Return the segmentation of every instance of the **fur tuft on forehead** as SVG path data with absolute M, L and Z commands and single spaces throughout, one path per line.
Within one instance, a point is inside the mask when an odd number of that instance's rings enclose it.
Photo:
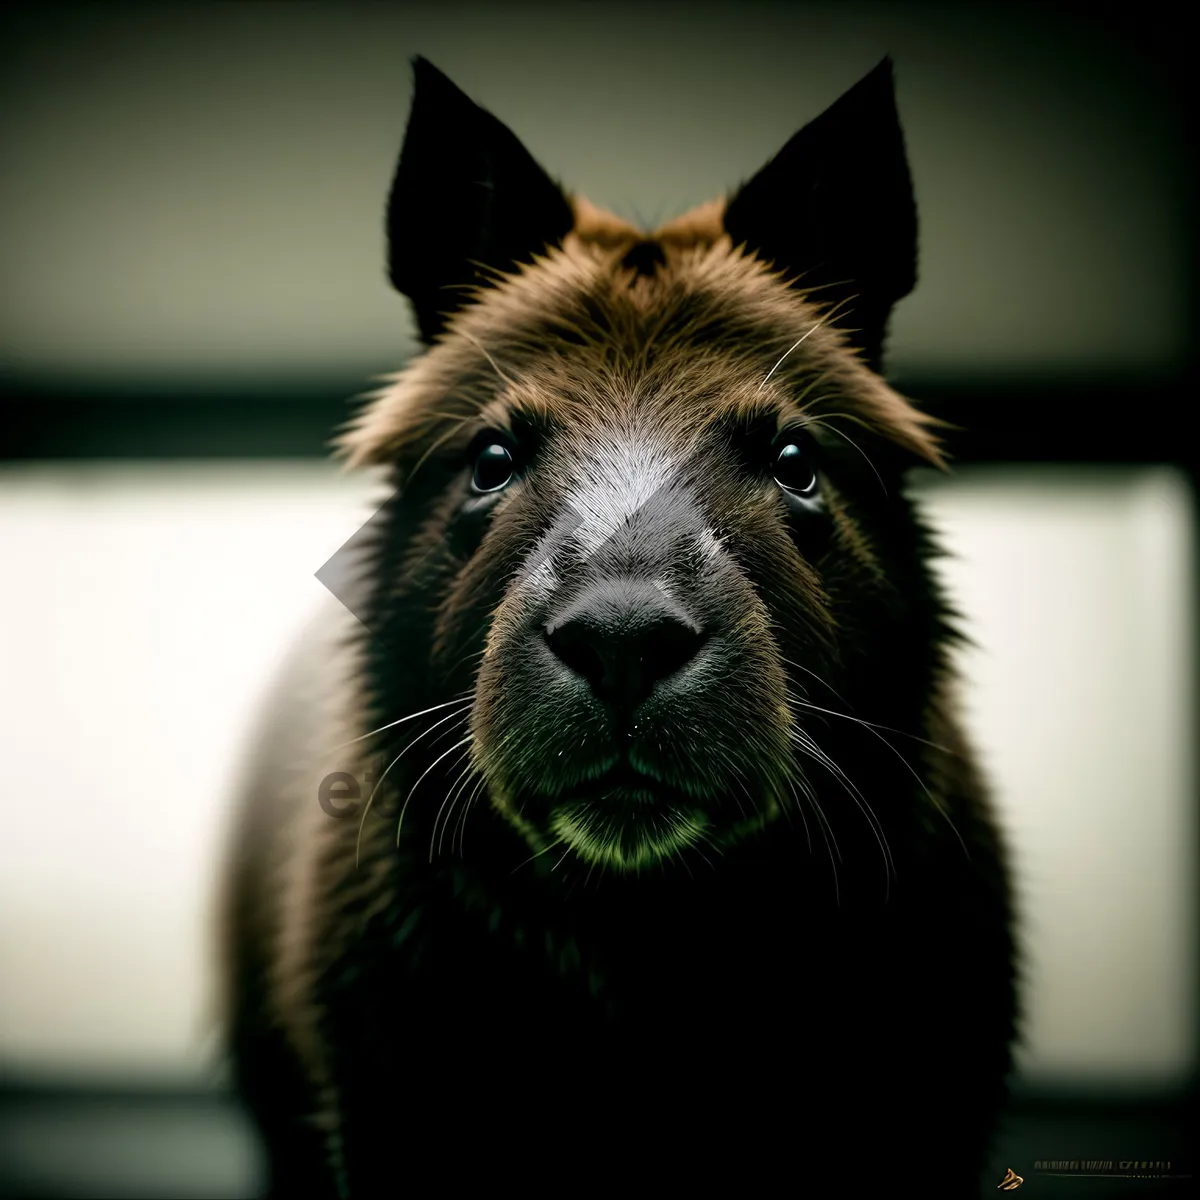
M 614 417 L 634 417 L 639 406 L 668 393 L 681 422 L 694 421 L 703 412 L 728 411 L 764 401 L 795 405 L 799 415 L 848 421 L 892 442 L 918 461 L 941 468 L 943 459 L 935 431 L 941 423 L 921 413 L 870 369 L 818 295 L 734 245 L 721 226 L 722 203 L 710 202 L 648 235 L 581 198 L 572 199 L 577 223 L 561 244 L 506 273 L 490 271 L 426 351 L 373 395 L 336 441 L 339 454 L 351 466 L 401 462 L 411 455 L 430 453 L 431 439 L 451 439 L 453 428 L 471 422 L 499 402 L 519 398 L 524 409 L 563 423 L 603 408 Z

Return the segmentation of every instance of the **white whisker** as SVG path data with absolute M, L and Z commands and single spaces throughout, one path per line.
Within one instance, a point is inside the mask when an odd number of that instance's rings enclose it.
M 823 320 L 819 320 L 803 335 L 792 344 L 771 369 L 760 384 L 756 394 L 760 393 L 780 366 L 795 349 L 823 324 Z
M 529 863 L 540 857 L 552 849 L 559 845 L 565 844 L 565 839 L 559 836 L 542 848 L 517 865 L 509 874 L 514 874 Z
M 375 797 L 388 774 L 396 764 L 410 749 L 440 726 L 456 718 L 462 718 L 469 708 L 469 703 L 464 703 L 461 708 L 444 716 L 410 741 L 391 761 L 375 784 L 361 817 L 356 840 L 356 869 L 359 864 L 362 832 L 367 816 L 370 811 Z M 441 704 L 438 708 L 446 706 Z
M 453 812 L 454 805 L 464 790 L 475 766 L 469 759 L 467 764 L 447 792 L 447 796 L 440 807 L 436 815 L 431 834 L 429 860 L 431 864 L 434 856 L 434 839 L 438 841 L 438 854 L 441 854 L 445 831 L 449 824 L 450 816 Z M 442 828 L 442 837 L 438 838 L 437 829 L 443 813 L 446 809 L 449 804 L 449 810 Z
M 472 691 L 468 690 L 451 700 L 431 707 L 409 715 L 381 726 L 376 729 L 361 735 L 330 749 L 325 753 L 330 754 L 346 747 L 367 739 L 396 726 L 464 701 L 465 697 L 470 695 Z
M 843 860 L 831 825 L 819 803 L 813 790 L 804 781 L 798 781 L 806 797 L 812 805 L 830 860 L 835 892 L 835 902 L 840 908 L 840 887 L 837 869 L 837 861 Z
M 471 793 L 462 808 L 456 830 L 459 842 L 459 855 L 465 859 L 465 826 L 468 813 L 478 800 L 486 784 L 486 778 L 481 774 Z M 452 837 L 451 853 L 453 854 L 454 839 Z
M 841 430 L 827 423 L 827 418 L 840 417 L 849 417 L 849 414 L 837 413 L 811 419 L 805 424 L 816 425 L 844 439 L 863 457 L 875 475 L 885 495 L 888 495 L 887 489 L 882 477 L 872 461 L 857 443 Z
M 789 699 L 802 707 L 830 715 L 845 718 L 863 726 L 884 744 L 900 761 L 916 781 L 930 801 L 950 826 L 968 858 L 969 852 L 963 839 L 952 820 L 933 795 L 929 788 L 919 774 L 898 749 L 876 730 L 883 729 L 909 737 L 943 753 L 951 753 L 947 748 L 931 741 L 884 726 L 878 726 L 850 715 L 829 710 L 811 704 L 796 697 L 789 692 Z
M 403 820 L 408 804 L 420 784 L 438 764 L 456 750 L 472 742 L 474 734 L 469 734 L 436 758 L 418 778 L 409 792 L 402 806 L 397 826 L 396 845 L 399 847 Z
M 803 750 L 833 773 L 864 815 L 880 848 L 885 864 L 885 898 L 890 895 L 890 878 L 896 875 L 895 865 L 882 823 L 867 800 L 846 774 L 817 744 L 811 736 L 794 727 L 791 737 Z
M 904 736 L 931 748 L 948 753 L 947 748 L 937 743 L 902 730 L 868 721 L 850 714 L 827 709 L 813 704 L 796 696 L 789 691 L 789 698 L 796 704 L 813 711 L 851 721 L 873 731 L 880 730 L 894 733 L 900 736 Z M 881 738 L 891 748 L 898 753 L 886 740 Z M 797 663 L 790 663 L 790 665 L 799 667 Z M 801 671 L 806 669 L 800 666 Z
M 796 792 L 794 783 L 789 780 L 788 785 L 796 805 L 797 810 L 801 817 L 805 832 L 808 851 L 811 856 L 812 846 L 811 831 L 798 796 Z

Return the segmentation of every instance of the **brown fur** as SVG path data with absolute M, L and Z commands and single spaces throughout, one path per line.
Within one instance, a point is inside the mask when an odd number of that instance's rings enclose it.
M 492 399 L 491 378 L 504 372 L 504 364 L 541 367 L 542 374 L 517 401 L 551 417 L 564 415 L 574 365 L 543 355 L 545 336 L 568 332 L 601 345 L 606 327 L 628 330 L 633 344 L 653 317 L 666 331 L 655 357 L 669 362 L 684 349 L 695 351 L 717 319 L 725 323 L 723 336 L 743 354 L 743 388 L 736 397 L 718 397 L 712 414 L 739 404 L 747 410 L 757 403 L 759 383 L 787 348 L 807 333 L 803 351 L 789 356 L 777 373 L 778 387 L 812 394 L 805 411 L 818 419 L 832 410 L 823 389 L 838 397 L 838 413 L 829 421 L 871 427 L 931 466 L 945 466 L 935 433 L 942 423 L 917 410 L 849 352 L 845 335 L 827 323 L 815 295 L 802 300 L 781 284 L 781 276 L 754 259 L 736 253 L 719 226 L 720 200 L 698 207 L 648 236 L 662 246 L 666 264 L 649 279 L 619 267 L 622 257 L 647 235 L 582 198 L 575 199 L 577 223 L 561 250 L 555 249 L 534 266 L 475 292 L 488 302 L 464 308 L 442 340 L 380 392 L 339 442 L 339 451 L 351 466 L 391 462 L 426 442 L 442 416 L 461 417 L 444 409 L 447 395 Z
M 931 551 L 901 491 L 907 465 L 944 466 L 938 425 L 869 368 L 819 293 L 732 244 L 722 201 L 646 233 L 576 197 L 573 228 L 558 245 L 510 272 L 488 271 L 425 354 L 394 376 L 338 439 L 350 467 L 382 466 L 398 491 L 396 546 L 384 534 L 371 563 L 378 613 L 402 612 L 420 637 L 388 644 L 380 627 L 367 636 L 336 608 L 296 655 L 247 786 L 229 890 L 230 1022 L 241 1081 L 268 1143 L 278 1193 L 370 1194 L 410 1186 L 406 1162 L 432 1163 L 437 1134 L 461 1140 L 481 1180 L 526 1178 L 547 1166 L 557 1190 L 587 1190 L 587 1171 L 622 1160 L 614 1105 L 645 1139 L 662 1187 L 711 1184 L 744 1168 L 752 1191 L 804 1159 L 820 1195 L 843 1171 L 816 1160 L 861 1152 L 863 1188 L 891 1180 L 910 1152 L 934 1195 L 968 1195 L 1001 1099 L 1012 1031 L 1012 951 L 1003 846 L 954 713 L 948 647 L 953 637 L 925 565 Z M 746 780 L 744 815 L 766 831 L 732 839 L 712 877 L 610 880 L 597 889 L 547 857 L 522 870 L 540 842 L 505 736 L 517 728 L 552 753 L 557 710 L 531 726 L 513 657 L 525 637 L 529 606 L 511 581 L 546 519 L 550 495 L 505 493 L 475 548 L 455 551 L 460 464 L 478 432 L 528 421 L 553 431 L 545 474 L 569 482 L 571 458 L 601 444 L 613 429 L 667 444 L 699 463 L 716 454 L 720 430 L 764 421 L 809 430 L 829 466 L 823 480 L 828 546 L 803 554 L 763 489 L 712 470 L 713 510 L 729 543 L 722 702 L 663 723 L 676 765 L 710 758 L 713 778 Z M 462 779 L 481 779 L 478 806 L 461 808 L 461 854 L 434 848 L 456 777 L 415 753 L 380 787 L 376 812 L 333 821 L 315 801 L 319 779 L 335 768 L 361 778 L 376 763 L 375 729 L 402 715 L 389 678 L 410 711 L 449 700 L 468 685 L 470 713 Z M 877 824 L 840 794 L 821 825 L 784 786 L 817 777 L 795 763 L 789 738 L 823 719 L 791 704 L 808 663 L 875 725 L 830 725 L 825 745 L 852 769 Z M 933 1098 L 909 1105 L 906 1079 L 927 1077 Z M 667 1113 L 638 1108 L 650 1086 L 668 1093 Z M 631 1076 L 617 1070 L 630 1044 L 640 1047 Z

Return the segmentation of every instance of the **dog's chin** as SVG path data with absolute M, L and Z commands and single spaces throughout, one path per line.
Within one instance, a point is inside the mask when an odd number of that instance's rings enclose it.
M 499 808 L 541 858 L 556 864 L 565 856 L 571 856 L 588 867 L 618 874 L 633 874 L 672 862 L 710 864 L 711 855 L 763 828 L 779 811 L 772 801 L 753 811 L 741 806 L 734 821 L 718 797 L 710 797 L 697 787 L 679 787 L 624 772 L 612 772 L 609 776 L 588 783 L 566 787 L 554 794 L 526 798 L 526 803 L 505 802 L 503 788 L 493 793 Z
M 710 835 L 711 820 L 705 811 L 693 805 L 683 805 L 634 792 L 613 795 L 602 801 L 589 799 L 569 799 L 553 804 L 545 824 L 550 838 L 588 865 L 615 872 L 636 872 L 683 856 L 691 848 L 701 848 Z

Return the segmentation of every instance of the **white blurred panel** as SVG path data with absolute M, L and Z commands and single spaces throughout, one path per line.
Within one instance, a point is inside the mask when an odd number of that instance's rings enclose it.
M 241 463 L 228 466 L 36 466 L 0 470 L 0 535 L 9 585 L 0 594 L 0 756 L 5 780 L 0 847 L 0 1065 L 75 1071 L 195 1073 L 205 1070 L 211 982 L 208 924 L 230 786 L 259 697 L 286 643 L 327 594 L 312 574 L 371 512 L 376 484 L 318 464 Z M 1189 917 L 1195 880 L 1187 751 L 1192 727 L 1188 501 L 1180 480 L 1165 471 L 1117 473 L 982 475 L 924 483 L 931 510 L 957 556 L 945 569 L 980 649 L 967 655 L 969 711 L 1015 850 L 1031 973 L 1024 1062 L 1031 1074 L 1161 1080 L 1189 1059 Z
M 1022 910 L 1029 995 L 1022 1059 L 1028 1075 L 1174 1082 L 1193 1049 L 1194 779 L 1191 746 L 1196 720 L 1191 684 L 1196 606 L 1191 580 L 1192 531 L 1187 483 L 1169 468 L 1146 470 L 1050 470 L 981 473 L 927 487 L 928 508 L 953 556 L 942 569 L 977 647 L 963 656 L 969 722 L 995 789 L 1013 849 Z
M 74 1070 L 161 1072 L 200 1069 L 211 1002 L 208 948 L 212 894 L 231 782 L 263 688 L 285 645 L 326 592 L 312 574 L 365 518 L 366 480 L 341 477 L 332 467 L 253 464 L 230 467 L 159 466 L 11 468 L 0 474 L 0 536 L 11 586 L 0 597 L 0 735 L 5 781 L 0 859 L 0 1062 Z

